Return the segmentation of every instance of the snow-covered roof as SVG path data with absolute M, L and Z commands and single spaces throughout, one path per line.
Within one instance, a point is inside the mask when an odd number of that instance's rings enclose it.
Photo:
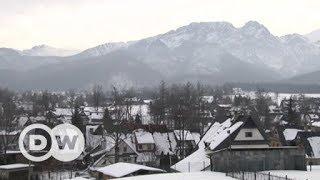
M 203 101 L 208 103 L 212 103 L 214 98 L 212 97 L 214 96 L 202 96 Z
M 151 162 L 156 160 L 156 158 L 155 153 L 151 152 L 138 152 L 136 149 L 136 144 L 134 143 L 132 135 L 130 135 L 126 137 L 125 136 L 124 140 L 127 145 L 137 154 L 136 162 L 140 163 Z
M 218 104 L 219 107 L 226 108 L 231 108 L 233 106 L 230 104 Z
M 150 104 L 153 100 L 151 99 L 147 99 L 142 101 L 146 104 Z
M 316 121 L 318 122 L 314 122 L 313 121 L 312 126 L 319 127 L 320 127 L 320 121 Z
M 159 169 L 141 165 L 120 162 L 101 168 L 97 169 L 97 171 L 109 176 L 113 177 L 117 177 L 117 178 L 126 176 L 135 172 L 142 170 L 156 172 L 166 172 L 163 170 Z
M 147 132 L 141 129 L 138 130 L 134 132 L 138 145 L 139 144 L 154 144 L 155 142 L 151 133 L 149 132 Z
M 64 179 L 67 180 L 95 180 L 95 178 L 83 177 L 76 177 L 69 179 Z
M 198 144 L 199 145 L 199 149 L 188 156 L 171 167 L 172 168 L 176 170 L 181 172 L 185 172 L 192 171 L 192 172 L 204 170 L 203 169 L 210 165 L 210 160 L 207 156 L 205 150 L 205 144 L 203 143 L 209 143 L 210 145 L 210 149 L 214 149 L 221 143 L 231 134 L 241 126 L 244 123 L 240 121 L 234 124 L 232 124 L 231 119 L 227 119 L 226 121 L 221 124 L 217 122 L 214 123 L 208 130 L 202 138 Z M 190 169 L 189 170 L 189 165 L 190 165 Z
M 319 119 L 319 116 L 316 114 L 309 114 L 310 118 L 313 119 Z
M 94 107 L 85 107 L 82 109 L 86 112 L 92 113 L 95 112 L 103 113 L 105 108 L 103 107 L 96 107 L 98 108 Z
M 11 170 L 11 169 L 15 169 L 28 168 L 30 166 L 35 166 L 33 165 L 26 164 L 16 163 L 18 164 L 14 164 L 2 165 L 1 164 L 0 169 Z
M 21 154 L 21 151 L 19 150 L 8 150 L 7 149 L 6 154 Z
M 29 119 L 27 116 L 21 116 L 15 119 L 15 123 L 17 123 L 19 127 L 23 127 L 27 122 Z
M 240 128 L 243 123 L 242 121 L 239 121 L 235 123 L 231 123 L 232 119 L 227 119 L 226 121 L 221 124 L 217 122 L 212 125 L 205 134 L 198 144 L 199 145 L 199 149 L 176 164 L 170 167 L 177 170 L 181 172 L 196 171 L 200 171 L 207 167 L 210 163 L 210 159 L 207 157 L 206 152 L 205 143 L 209 143 L 209 149 L 214 150 L 224 141 L 234 132 L 238 129 Z
M 35 116 L 37 117 L 32 116 L 31 115 L 30 120 L 33 122 L 46 121 L 46 117 L 42 116 Z
M 63 116 L 58 118 L 56 118 L 64 123 L 66 123 L 71 124 L 72 122 L 72 117 L 70 116 Z
M 285 129 L 283 132 L 283 136 L 284 135 L 286 141 L 290 141 L 295 139 L 297 135 L 297 134 L 299 131 L 303 131 L 302 130 L 291 128 L 287 128 L 289 129 Z
M 13 135 L 13 136 L 18 134 L 22 131 L 18 130 L 8 132 L 4 130 L 1 130 L 0 133 L 0 135 Z
M 73 110 L 70 108 L 54 108 L 56 109 L 52 112 L 56 115 L 59 116 L 72 116 L 72 114 Z
M 320 158 L 320 137 L 318 136 L 316 137 L 309 137 L 308 140 L 313 152 L 314 157 L 316 158 Z
M 152 134 L 156 145 L 156 154 L 160 155 L 161 153 L 165 154 L 165 155 L 169 153 L 170 155 L 175 154 L 174 151 L 176 147 L 177 144 L 175 138 L 174 139 L 174 134 L 170 132 L 168 133 L 162 133 L 156 132 Z
M 89 117 L 91 119 L 96 119 L 100 120 L 103 119 L 103 115 L 105 114 L 101 113 L 97 113 L 96 112 L 92 113 Z
M 232 125 L 229 126 L 231 127 L 226 127 L 220 128 L 218 132 L 208 139 L 212 140 L 213 141 L 210 141 L 210 149 L 213 150 L 216 148 L 235 131 L 244 123 L 240 121 Z M 205 141 L 208 142 L 208 141 L 209 140 Z

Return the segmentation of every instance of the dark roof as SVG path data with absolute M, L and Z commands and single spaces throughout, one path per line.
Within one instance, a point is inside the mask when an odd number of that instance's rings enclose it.
M 297 135 L 296 139 L 297 143 L 302 144 L 305 149 L 306 154 L 311 157 L 314 155 L 312 148 L 309 143 L 308 138 L 313 137 L 320 137 L 320 132 L 312 132 L 300 131 L 302 132 L 298 132 Z
M 278 125 L 280 126 L 276 126 L 276 129 L 278 133 L 279 138 L 282 144 L 285 145 L 289 146 L 291 145 L 295 145 L 294 141 L 293 143 L 294 139 L 292 142 L 288 141 L 286 141 L 284 134 L 283 135 L 285 129 L 297 129 L 301 130 L 305 129 L 301 126 L 295 125 Z
M 221 143 L 214 149 L 212 150 L 218 150 L 226 148 L 233 144 L 235 144 L 234 141 L 234 140 L 242 128 L 257 128 L 260 132 L 262 136 L 263 136 L 265 140 L 260 141 L 257 143 L 263 143 L 268 144 L 268 139 L 266 134 L 264 131 L 258 124 L 251 116 L 240 116 L 233 122 L 232 127 L 235 123 L 239 122 L 243 122 L 243 124 L 236 130 L 232 133 Z M 246 143 L 250 144 L 254 144 L 253 141 L 246 141 Z

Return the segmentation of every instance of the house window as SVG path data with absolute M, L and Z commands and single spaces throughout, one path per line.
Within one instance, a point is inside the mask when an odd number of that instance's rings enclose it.
M 94 133 L 94 129 L 92 128 L 90 128 L 90 134 L 93 134 Z
M 253 136 L 252 132 L 245 132 L 245 137 L 252 137 Z

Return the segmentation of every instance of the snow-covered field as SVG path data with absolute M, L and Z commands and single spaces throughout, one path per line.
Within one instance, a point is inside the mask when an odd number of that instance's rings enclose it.
M 297 93 L 278 93 L 278 94 L 273 92 L 269 92 L 268 94 L 272 99 L 275 102 L 279 105 L 283 99 L 288 99 L 292 96 L 299 96 L 299 94 Z M 253 99 L 255 98 L 255 91 L 243 91 L 239 89 L 235 89 L 234 91 L 235 94 L 239 94 L 243 96 L 247 96 Z M 313 94 L 303 94 L 307 97 L 318 98 L 320 98 L 320 94 L 315 93 Z
M 192 173 L 176 173 L 156 174 L 152 175 L 138 176 L 125 178 L 121 178 L 121 180 L 234 180 L 234 178 L 228 177 L 223 173 L 217 172 L 194 172 Z
M 276 170 L 270 171 L 270 173 L 274 175 L 280 176 L 284 176 L 283 177 L 287 175 L 288 178 L 291 178 L 297 180 L 320 180 L 320 166 L 313 166 L 311 172 L 308 166 L 308 171 L 289 170 Z M 269 172 L 269 171 L 265 171 L 268 172 Z
M 159 174 L 140 176 L 131 177 L 125 178 L 120 178 L 123 180 L 156 180 L 160 179 L 171 180 L 195 180 L 193 179 L 202 180 L 234 180 L 234 178 L 228 177 L 223 173 L 218 172 L 202 171 L 202 172 L 180 173 L 169 173 Z M 270 172 L 271 174 L 279 176 L 284 177 L 287 175 L 287 177 L 295 180 L 320 180 L 320 166 L 313 166 L 311 172 L 308 166 L 308 171 L 288 170 L 279 170 L 265 171 L 266 173 Z

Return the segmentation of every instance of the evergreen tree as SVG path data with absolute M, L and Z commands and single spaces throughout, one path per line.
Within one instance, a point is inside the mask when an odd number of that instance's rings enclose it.
M 135 123 L 138 124 L 142 124 L 142 122 L 141 117 L 138 113 L 135 118 Z
M 71 121 L 73 125 L 80 129 L 83 134 L 85 131 L 85 126 L 83 121 L 84 121 L 82 117 L 80 112 L 80 108 L 79 107 L 75 107 L 74 112 L 72 116 L 72 117 Z
M 290 97 L 287 107 L 287 120 L 289 124 L 294 125 L 299 125 L 301 124 L 300 121 L 298 114 L 295 110 L 294 103 L 294 101 L 292 97 Z
M 103 119 L 103 125 L 105 130 L 108 131 L 111 129 L 112 129 L 113 125 L 113 121 L 110 115 L 110 113 L 108 109 L 109 108 L 105 108 Z

